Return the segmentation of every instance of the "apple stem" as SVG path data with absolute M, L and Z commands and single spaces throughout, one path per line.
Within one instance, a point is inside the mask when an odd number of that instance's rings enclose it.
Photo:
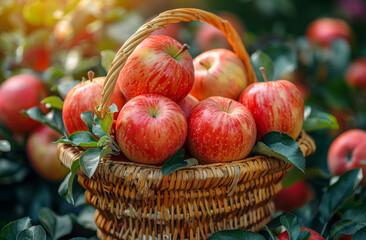
M 226 112 L 229 113 L 229 110 L 231 105 L 233 101 L 231 99 L 228 104 L 228 106 Z
M 93 71 L 88 71 L 88 77 L 91 82 L 92 82 L 95 74 Z
M 202 61 L 201 61 L 198 63 L 207 69 L 207 70 L 210 69 L 211 66 L 209 66 L 211 65 Z
M 265 68 L 264 67 L 260 67 L 260 71 L 262 72 L 263 77 L 266 83 L 267 82 L 268 82 L 267 76 L 265 70 Z
M 173 57 L 174 59 L 180 55 L 182 53 L 190 48 L 188 44 L 184 43 L 186 44 L 183 44 L 183 46 L 179 52 Z

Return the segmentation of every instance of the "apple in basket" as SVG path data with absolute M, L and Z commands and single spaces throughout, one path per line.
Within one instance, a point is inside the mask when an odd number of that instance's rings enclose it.
M 39 106 L 46 112 L 46 108 L 39 102 L 48 95 L 47 90 L 41 80 L 34 75 L 28 74 L 19 74 L 21 75 L 16 75 L 4 81 L 0 87 L 0 120 L 8 129 L 14 133 L 19 133 L 23 134 L 28 133 L 37 126 L 40 124 L 37 122 L 21 114 L 20 111 L 28 109 L 35 106 Z
M 188 118 L 193 109 L 199 102 L 196 98 L 189 94 L 186 97 L 178 103 L 179 105 L 182 109 L 186 117 Z
M 71 89 L 66 96 L 65 99 L 62 112 L 63 116 L 64 125 L 68 134 L 78 131 L 87 131 L 88 129 L 86 125 L 82 120 L 80 116 L 82 112 L 89 111 L 93 111 L 95 107 L 99 105 L 101 97 L 103 82 L 104 84 L 105 77 L 101 77 L 93 79 L 94 73 L 90 72 L 88 73 L 89 79 L 88 81 L 84 81 L 78 84 Z M 118 88 L 115 88 L 111 99 L 111 103 L 115 103 L 120 110 L 126 102 L 125 98 Z M 114 119 L 117 119 L 119 113 L 115 112 L 114 115 Z
M 182 45 L 171 37 L 160 35 L 156 35 L 148 37 L 138 45 L 129 57 L 121 71 L 118 78 L 120 89 L 126 98 L 130 99 L 142 94 L 153 93 L 165 96 L 177 102 L 183 99 L 188 94 L 192 87 L 194 79 L 194 71 L 192 58 L 187 50 L 188 46 Z
M 153 164 L 158 165 L 162 164 L 178 150 L 183 146 L 187 135 L 187 123 L 185 115 L 179 105 L 167 97 L 155 94 L 144 94 L 136 97 L 127 102 L 120 112 L 116 125 L 116 138 L 117 142 L 125 156 L 131 161 L 146 164 Z
M 246 71 L 243 62 L 236 54 L 229 50 L 225 49 L 214 49 L 203 53 L 196 57 L 193 61 L 195 72 L 195 80 L 190 94 L 197 98 L 198 100 L 202 100 L 212 96 L 220 96 L 230 98 L 236 100 L 247 85 L 247 80 Z
M 188 129 L 187 144 L 189 151 L 193 157 L 197 158 L 200 163 L 209 163 L 224 162 L 243 159 L 250 153 L 255 143 L 257 131 L 255 121 L 249 110 L 239 102 L 226 98 L 217 96 L 208 98 L 199 103 L 193 110 L 188 119 Z
M 304 102 L 302 96 L 302 94 L 293 83 L 283 80 L 272 81 L 268 82 L 265 76 L 266 82 L 257 82 L 250 85 L 246 88 L 240 96 L 239 101 L 250 110 L 254 117 L 257 127 L 257 139 L 259 140 L 267 133 L 273 131 L 278 131 L 287 133 L 290 136 L 295 139 L 299 136 L 304 122 Z M 261 69 L 264 75 L 265 75 L 263 67 Z

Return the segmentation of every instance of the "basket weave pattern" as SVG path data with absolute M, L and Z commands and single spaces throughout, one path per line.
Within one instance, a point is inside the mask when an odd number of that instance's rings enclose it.
M 272 157 L 258 156 L 228 163 L 220 163 L 190 167 L 178 170 L 167 176 L 162 176 L 161 167 L 134 163 L 121 156 L 107 156 L 102 159 L 93 177 L 89 179 L 80 169 L 78 173 L 78 181 L 86 190 L 85 197 L 87 202 L 96 208 L 95 219 L 98 229 L 98 238 L 106 239 L 205 239 L 211 234 L 220 230 L 242 228 L 255 231 L 261 229 L 269 220 L 275 209 L 273 199 L 282 186 L 281 182 L 291 165 Z M 232 46 L 234 51 L 243 62 L 247 72 L 248 84 L 256 81 L 255 75 L 250 62 L 249 56 L 244 47 L 239 36 L 229 22 L 211 13 L 202 10 L 185 8 L 167 11 L 140 27 L 135 34 L 128 39 L 118 52 L 109 70 L 104 83 L 101 102 L 97 113 L 102 119 L 108 111 L 112 94 L 120 71 L 123 67 L 128 57 L 139 44 L 154 31 L 173 23 L 196 20 L 208 23 L 222 31 Z M 80 148 L 65 144 L 58 144 L 58 156 L 62 163 L 70 168 L 74 160 L 78 159 L 84 150 Z M 314 141 L 303 131 L 297 140 L 302 151 L 306 157 L 315 151 Z

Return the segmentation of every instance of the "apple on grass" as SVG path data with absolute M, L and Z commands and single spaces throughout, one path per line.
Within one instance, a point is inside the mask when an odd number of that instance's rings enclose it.
M 120 112 L 117 120 L 116 129 L 116 140 L 124 155 L 130 160 L 138 163 L 160 165 L 164 163 L 170 157 L 183 146 L 187 135 L 187 123 L 185 115 L 179 105 L 167 97 L 155 94 L 144 94 L 136 97 L 127 102 Z
M 287 133 L 290 136 L 295 139 L 299 136 L 304 122 L 304 102 L 302 96 L 302 94 L 293 83 L 285 80 L 280 80 L 268 82 L 263 68 L 260 68 L 264 75 L 266 82 L 257 82 L 250 85 L 244 90 L 239 99 L 239 101 L 251 111 L 255 120 L 257 128 L 257 139 L 259 140 L 267 133 L 273 131 L 278 131 Z
M 352 129 L 343 133 L 336 138 L 332 143 L 329 149 L 327 158 L 328 162 L 328 167 L 331 173 L 338 176 L 349 170 L 357 168 L 361 168 L 363 173 L 364 178 L 361 182 L 362 185 L 366 185 L 366 132 L 360 129 Z
M 202 53 L 193 60 L 195 78 L 193 86 L 190 94 L 195 97 L 200 101 L 212 96 L 220 96 L 236 100 L 247 85 L 248 85 L 246 71 L 243 62 L 236 54 L 229 50 L 225 49 L 215 49 Z
M 81 113 L 87 111 L 93 111 L 95 107 L 99 105 L 101 97 L 103 82 L 104 84 L 105 77 L 101 77 L 93 79 L 94 73 L 89 71 L 88 75 L 89 77 L 89 81 L 84 81 L 78 84 L 71 89 L 66 96 L 65 99 L 62 112 L 64 125 L 68 134 L 78 131 L 89 131 L 86 125 L 80 117 Z M 115 103 L 119 111 L 126 102 L 125 98 L 118 88 L 115 88 L 111 99 L 111 104 Z M 117 111 L 114 115 L 114 119 L 117 119 L 118 115 Z
M 26 145 L 26 149 L 30 162 L 32 166 L 36 171 L 39 174 L 46 179 L 52 181 L 59 181 L 63 179 L 68 173 L 69 169 L 62 165 L 58 158 L 57 153 L 57 146 L 54 142 L 61 138 L 61 134 L 50 128 L 42 125 L 30 134 L 27 140 Z
M 303 227 L 300 227 L 301 231 L 305 230 L 310 231 L 310 236 L 308 240 L 324 240 L 324 238 L 317 232 L 311 229 Z M 278 240 L 289 240 L 289 235 L 287 231 L 284 232 L 277 236 Z
M 187 146 L 193 157 L 197 158 L 200 163 L 209 163 L 226 162 L 245 158 L 251 151 L 255 143 L 257 134 L 256 125 L 253 117 L 248 109 L 238 102 L 227 98 L 217 96 L 208 98 L 199 103 L 193 110 L 188 119 L 188 127 Z
M 188 45 L 182 45 L 174 39 L 167 36 L 156 35 L 150 36 L 140 43 L 129 57 L 121 71 L 118 78 L 120 89 L 126 98 L 130 99 L 142 94 L 153 93 L 165 96 L 177 102 L 181 101 L 188 94 L 192 87 L 194 79 L 194 71 L 192 58 L 187 51 Z
M 356 87 L 354 88 L 365 89 L 366 91 L 366 58 L 361 58 L 352 62 L 349 67 L 346 73 L 346 79 L 347 81 L 350 85 Z
M 193 109 L 199 102 L 196 98 L 189 94 L 186 97 L 178 103 L 179 105 L 182 109 L 186 117 L 188 118 Z
M 0 87 L 0 120 L 11 132 L 24 134 L 28 133 L 37 126 L 40 124 L 37 122 L 21 114 L 21 111 L 35 106 L 39 106 L 46 112 L 47 110 L 44 105 L 40 105 L 40 101 L 48 95 L 48 92 L 41 80 L 34 75 L 28 74 L 19 74 L 21 75 L 16 75 L 6 80 Z

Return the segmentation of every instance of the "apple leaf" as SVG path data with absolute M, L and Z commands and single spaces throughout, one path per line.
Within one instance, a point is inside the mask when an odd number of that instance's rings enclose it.
M 224 230 L 216 232 L 210 236 L 207 240 L 248 240 L 246 239 L 255 240 L 265 240 L 265 238 L 257 233 L 249 231 L 238 229 L 234 229 L 236 230 Z
M 103 148 L 101 147 L 97 147 L 99 148 L 92 148 L 88 149 L 81 155 L 80 160 L 80 165 L 85 174 L 90 178 L 92 177 L 98 165 L 100 160 L 100 156 L 102 152 Z
M 41 101 L 41 103 L 46 104 L 46 107 L 49 108 L 55 109 L 62 110 L 63 106 L 63 101 L 60 97 L 56 96 L 50 96 L 46 98 Z
M 305 120 L 303 125 L 303 129 L 308 132 L 315 131 L 315 130 L 332 129 L 338 129 L 339 127 L 337 120 L 333 115 L 323 112 L 316 110 L 310 109 L 310 113 L 308 113 L 308 117 Z M 309 108 L 307 108 L 308 110 L 309 112 Z
M 16 239 L 17 235 L 22 231 L 26 229 L 28 229 L 32 227 L 31 220 L 29 217 L 25 217 L 9 223 L 5 226 L 2 229 L 0 233 L 0 239 L 5 240 L 12 240 Z
M 35 226 L 33 226 L 27 229 L 25 229 L 18 234 L 16 238 L 16 240 L 26 240 L 33 239 L 42 240 L 46 240 L 47 238 L 45 230 L 39 225 Z
M 328 188 L 321 198 L 319 206 L 320 219 L 321 223 L 325 224 L 334 214 L 338 210 L 343 206 L 343 204 L 355 194 L 357 188 L 363 177 L 361 169 L 354 169 L 349 171 L 348 171 L 341 175 L 337 181 L 332 185 Z
M 252 54 L 250 58 L 251 59 L 251 63 L 255 72 L 256 76 L 258 82 L 265 82 L 265 80 L 260 69 L 262 66 L 265 69 L 268 81 L 273 81 L 275 80 L 274 75 L 274 66 L 270 57 L 266 54 L 260 50 L 258 50 Z
M 349 65 L 351 57 L 351 48 L 349 44 L 346 40 L 340 38 L 333 41 L 332 42 L 330 46 L 329 56 L 327 59 L 327 75 L 329 79 L 334 79 L 339 77 L 343 77 L 346 70 Z M 338 57 L 341 56 L 343 57 Z
M 193 158 L 187 159 L 185 157 L 185 153 L 184 149 L 179 149 L 176 153 L 171 156 L 164 164 L 161 169 L 163 174 L 163 176 L 168 175 L 173 172 L 179 169 L 187 167 L 194 166 L 199 164 L 197 160 L 198 159 Z
M 300 224 L 297 217 L 295 215 L 289 214 L 287 214 L 283 216 L 279 219 L 287 231 L 289 235 L 289 240 L 308 240 L 310 236 L 310 232 L 306 230 L 301 231 L 300 226 Z
M 72 163 L 71 168 L 69 174 L 68 174 L 60 185 L 58 190 L 58 194 L 62 197 L 69 203 L 73 205 L 74 205 L 73 192 L 73 183 L 76 173 L 80 166 L 79 158 Z
M 51 90 L 56 91 L 57 91 L 62 98 L 65 99 L 66 96 L 69 91 L 75 86 L 81 82 L 77 80 L 72 80 L 74 81 L 66 81 L 62 82 L 59 84 L 52 87 Z
M 80 117 L 84 123 L 85 123 L 88 128 L 89 132 L 92 132 L 94 120 L 93 119 L 93 112 L 91 111 L 85 111 L 80 114 Z
M 361 205 L 347 209 L 344 213 L 342 217 L 342 220 L 350 220 L 356 222 L 365 222 L 366 224 L 366 206 L 365 204 L 361 204 Z
M 10 145 L 9 141 L 5 140 L 0 140 L 0 152 L 7 152 L 11 151 L 11 145 Z
M 73 227 L 73 223 L 72 219 L 70 215 L 66 215 L 60 216 L 53 212 L 51 209 L 47 208 L 42 208 L 39 212 L 38 214 L 40 223 L 51 237 L 53 239 L 58 239 L 62 237 L 71 233 Z
M 67 133 L 66 132 L 63 121 L 62 116 L 62 111 L 58 109 L 52 109 L 49 113 L 45 114 L 42 111 L 39 107 L 33 107 L 27 110 L 23 111 L 22 110 L 22 114 L 29 117 L 34 120 L 55 130 L 63 135 Z
M 101 56 L 101 64 L 103 68 L 107 73 L 112 62 L 116 55 L 116 52 L 112 50 L 104 50 L 100 52 Z
M 296 141 L 291 137 L 285 133 L 281 133 L 277 131 L 273 131 L 268 133 L 263 136 L 261 141 L 256 144 L 253 149 L 254 154 L 258 154 L 265 155 L 274 157 L 284 161 L 296 167 L 303 172 L 305 172 L 305 158 L 303 154 Z
M 97 231 L 97 226 L 94 220 L 95 210 L 95 208 L 91 206 L 85 206 L 81 211 L 77 217 L 77 223 L 84 227 L 84 228 L 89 229 L 95 231 Z M 84 196 L 83 197 L 84 199 Z
M 269 235 L 271 240 L 278 240 L 277 236 L 273 233 L 271 229 L 266 225 L 264 227 L 266 231 L 267 231 Z
M 332 226 L 331 231 L 330 229 L 329 239 L 337 239 L 342 236 L 356 233 L 357 231 L 366 226 L 366 223 L 356 222 L 355 222 L 351 220 L 343 220 L 338 222 L 333 225 Z
M 28 174 L 30 169 L 29 170 L 29 166 L 28 166 L 23 163 L 16 161 L 3 158 L 0 158 L 0 184 L 12 184 L 14 183 L 23 181 Z
M 77 131 L 79 132 L 75 132 L 68 136 L 69 137 L 64 136 L 55 143 L 62 143 L 71 144 L 75 146 L 90 147 L 97 147 L 98 145 L 98 140 L 90 133 L 86 131 Z
M 364 227 L 362 228 L 355 233 L 352 237 L 352 240 L 362 240 L 366 239 L 366 227 Z

